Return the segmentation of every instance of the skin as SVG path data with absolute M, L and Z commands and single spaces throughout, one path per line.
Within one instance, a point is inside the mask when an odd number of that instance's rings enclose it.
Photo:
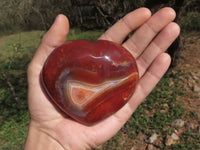
M 140 8 L 128 14 L 107 30 L 99 39 L 114 41 L 114 42 L 122 44 L 135 58 L 138 66 L 140 79 L 134 94 L 126 105 L 113 115 L 93 126 L 85 126 L 63 115 L 47 98 L 42 91 L 39 81 L 39 76 L 43 65 L 46 59 L 53 50 L 64 42 L 65 42 L 69 31 L 69 20 L 63 15 L 58 15 L 50 30 L 45 34 L 28 68 L 28 99 L 30 115 L 30 121 L 29 130 L 25 146 L 25 150 L 40 149 L 49 149 L 47 150 L 56 149 L 68 149 L 79 150 L 95 148 L 97 146 L 105 142 L 116 134 L 146 97 L 152 90 L 167 70 L 170 64 L 171 58 L 165 51 L 177 37 L 179 34 L 180 30 L 179 26 L 175 23 L 173 21 L 176 15 L 173 9 L 169 8 L 163 8 L 153 15 L 151 13 L 147 8 Z M 131 37 L 123 43 L 124 39 L 133 31 L 135 31 Z

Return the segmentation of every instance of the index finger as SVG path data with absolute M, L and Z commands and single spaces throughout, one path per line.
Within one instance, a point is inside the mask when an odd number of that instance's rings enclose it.
M 121 44 L 122 42 L 128 35 L 130 33 L 141 25 L 145 22 L 151 17 L 151 13 L 149 9 L 145 8 L 140 8 L 133 11 L 131 12 L 125 16 L 116 23 L 102 35 L 101 36 L 99 39 L 102 40 L 108 40 Z

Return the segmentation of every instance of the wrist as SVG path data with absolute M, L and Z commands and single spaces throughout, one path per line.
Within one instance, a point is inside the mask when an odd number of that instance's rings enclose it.
M 63 147 L 59 142 L 60 141 L 58 141 L 49 134 L 46 132 L 42 131 L 42 129 L 38 129 L 37 127 L 34 127 L 30 122 L 28 134 L 26 141 L 24 150 L 25 149 L 26 150 L 37 150 L 35 149 L 40 150 L 65 150 L 67 149 Z

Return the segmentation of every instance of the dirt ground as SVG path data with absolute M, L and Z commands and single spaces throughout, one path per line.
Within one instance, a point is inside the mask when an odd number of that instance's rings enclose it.
M 180 98 L 182 102 L 184 102 L 185 107 L 197 113 L 198 114 L 198 118 L 200 118 L 200 31 L 199 33 L 191 32 L 193 33 L 186 34 L 183 36 L 183 40 L 184 48 L 180 53 L 180 57 L 178 62 L 178 66 L 182 71 L 183 69 L 185 73 L 180 76 L 179 78 L 182 82 L 181 84 L 184 91 L 185 92 L 187 92 L 184 95 L 179 97 L 179 100 Z

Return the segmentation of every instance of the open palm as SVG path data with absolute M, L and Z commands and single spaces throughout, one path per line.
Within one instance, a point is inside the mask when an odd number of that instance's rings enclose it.
M 59 15 L 50 29 L 44 36 L 33 59 L 30 64 L 28 70 L 28 83 L 29 87 L 28 98 L 30 115 L 31 119 L 29 128 L 29 132 L 26 143 L 25 149 L 37 149 L 38 145 L 43 145 L 44 149 L 87 149 L 95 147 L 98 145 L 103 143 L 115 135 L 129 118 L 138 106 L 152 90 L 168 68 L 170 64 L 170 56 L 164 52 L 176 38 L 179 33 L 179 26 L 175 23 L 171 22 L 175 19 L 175 12 L 170 8 L 164 8 L 162 9 L 152 16 L 149 10 L 145 8 L 140 8 L 128 14 L 120 20 L 104 33 L 99 39 L 110 40 L 123 45 L 136 59 L 138 67 L 140 79 L 135 92 L 127 104 L 114 114 L 108 118 L 92 126 L 85 126 L 63 115 L 47 98 L 44 94 L 40 86 L 39 78 L 42 67 L 46 59 L 53 50 L 55 48 L 65 42 L 69 31 L 69 23 L 67 18 L 63 15 Z M 131 37 L 123 43 L 124 39 L 133 31 L 135 31 Z M 34 145 L 34 138 L 37 142 L 37 145 Z

